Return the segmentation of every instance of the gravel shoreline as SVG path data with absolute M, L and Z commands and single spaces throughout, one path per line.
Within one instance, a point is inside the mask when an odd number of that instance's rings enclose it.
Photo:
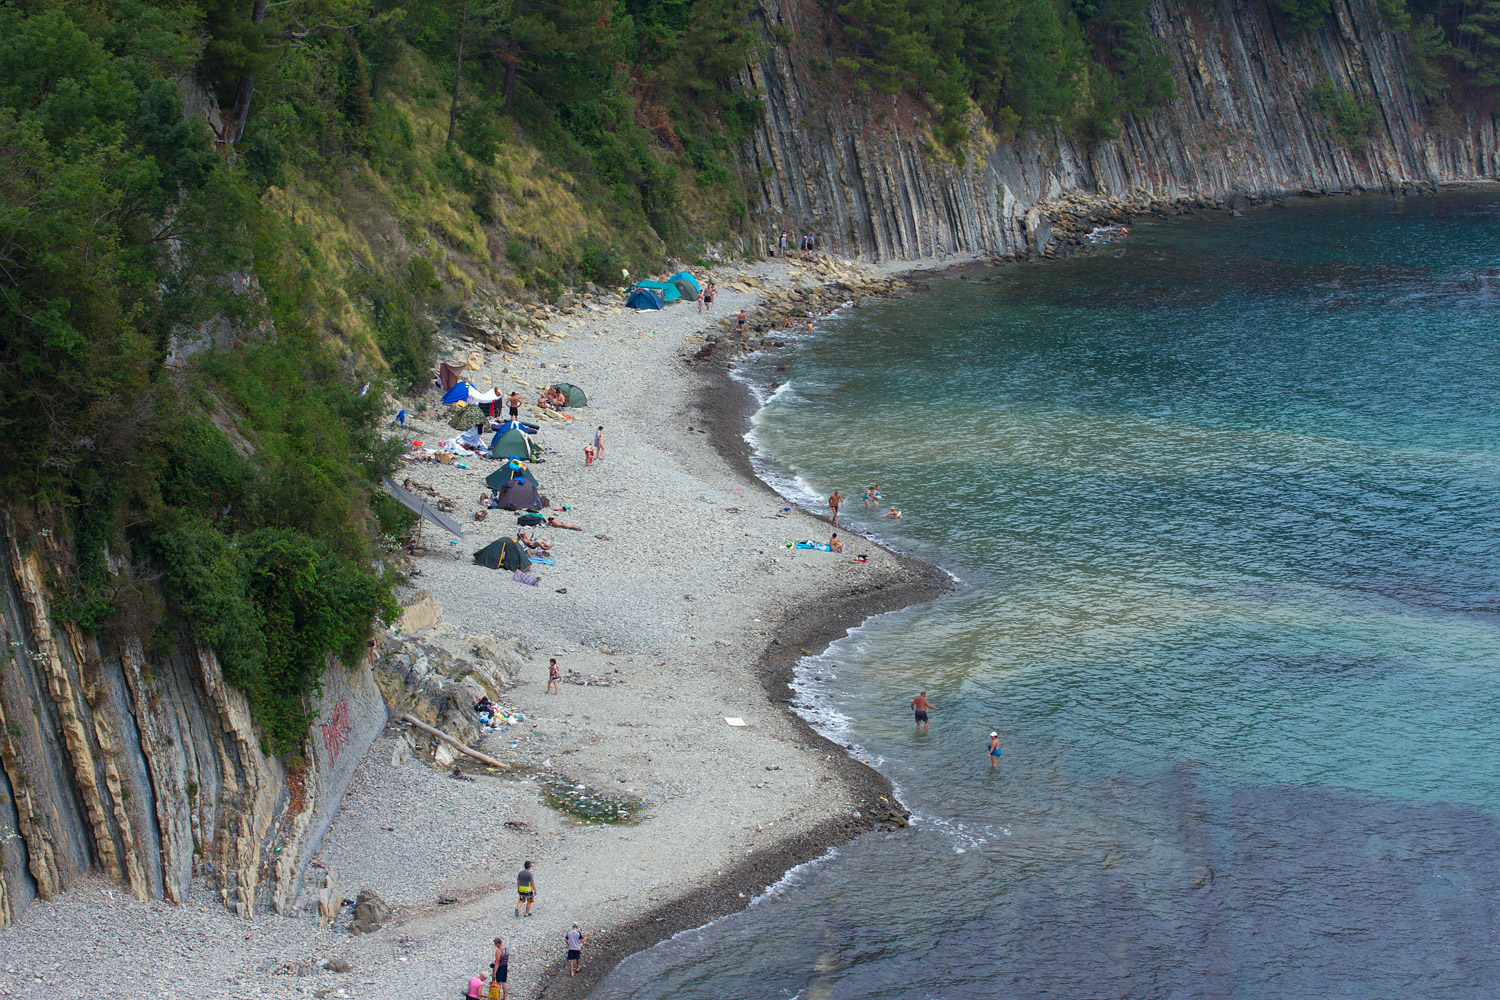
M 802 746 L 831 758 L 839 779 L 859 805 L 861 816 L 830 819 L 759 850 L 718 879 L 683 898 L 651 910 L 626 923 L 594 935 L 590 964 L 575 977 L 565 976 L 566 962 L 555 962 L 545 971 L 539 996 L 560 1000 L 584 997 L 623 960 L 670 937 L 745 908 L 753 898 L 796 867 L 877 828 L 893 808 L 904 815 L 887 776 L 849 755 L 844 747 L 819 734 L 804 718 L 789 711 Z M 769 703 L 778 706 L 790 703 L 795 666 L 807 655 L 816 655 L 872 616 L 927 603 L 953 588 L 952 578 L 933 565 L 892 552 L 910 573 L 910 580 L 869 589 L 850 589 L 826 594 L 816 602 L 788 610 L 780 620 L 780 636 L 761 653 L 755 667 Z M 695 409 L 708 426 L 713 445 L 747 483 L 754 483 L 778 501 L 782 497 L 754 473 L 745 434 L 756 405 L 748 388 L 717 366 L 704 366 L 697 371 L 698 399 Z
M 881 823 L 903 820 L 886 779 L 822 737 L 790 709 L 788 685 L 795 663 L 873 615 L 929 600 L 951 586 L 945 573 L 847 532 L 844 556 L 787 547 L 795 539 L 828 537 L 827 516 L 792 509 L 751 471 L 744 435 L 750 393 L 704 354 L 730 315 L 780 297 L 766 312 L 823 307 L 853 280 L 844 262 L 781 260 L 717 269 L 720 299 L 711 316 L 681 303 L 655 314 L 621 310 L 605 298 L 546 315 L 547 331 L 514 351 L 476 358 L 475 385 L 522 389 L 533 400 L 539 385 L 562 380 L 586 387 L 591 403 L 569 422 L 527 408 L 522 417 L 539 423 L 548 461 L 535 467 L 545 489 L 585 531 L 544 531 L 557 557 L 534 588 L 473 564 L 468 554 L 514 526 L 502 510 L 473 520 L 489 461 L 409 463 L 396 474 L 449 503 L 467 535 L 453 545 L 430 530 L 414 587 L 430 591 L 443 612 L 413 640 L 472 659 L 480 648 L 502 649 L 513 661 L 497 697 L 526 723 L 481 739 L 478 749 L 513 764 L 508 772 L 471 768 L 461 781 L 408 752 L 412 735 L 395 723 L 362 757 L 292 913 L 238 921 L 196 882 L 188 904 L 139 903 L 98 879 L 30 907 L 0 937 L 0 996 L 52 997 L 72 987 L 81 956 L 107 958 L 113 996 L 126 1000 L 225 995 L 241 998 L 452 997 L 489 962 L 489 939 L 501 933 L 512 950 L 511 997 L 582 996 L 624 956 L 739 908 L 794 867 Z M 391 919 L 373 934 L 350 934 L 348 907 L 332 928 L 318 927 L 316 872 L 332 873 L 345 900 L 368 885 L 390 905 Z M 632 819 L 625 825 L 586 824 L 545 803 L 546 781 L 628 801 Z M 562 934 L 575 919 L 594 931 L 580 977 L 560 975 Z M 533 919 L 514 918 L 514 873 L 523 858 L 535 861 L 540 889 Z M 432 442 L 456 435 L 430 399 L 425 413 L 410 402 L 406 437 Z M 607 459 L 587 467 L 581 454 L 597 423 L 606 425 Z M 554 696 L 543 691 L 550 656 L 579 678 Z M 882 282 L 911 270 L 908 264 L 859 272 Z M 453 343 L 446 358 L 466 358 L 474 348 Z

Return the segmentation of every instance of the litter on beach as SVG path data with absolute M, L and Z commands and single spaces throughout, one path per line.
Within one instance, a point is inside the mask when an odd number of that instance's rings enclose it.
M 736 717 L 724 717 L 726 724 L 732 727 L 747 727 L 747 723 L 742 718 Z

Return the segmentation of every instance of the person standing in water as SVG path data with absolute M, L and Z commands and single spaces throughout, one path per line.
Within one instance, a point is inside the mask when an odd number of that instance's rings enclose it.
M 928 710 L 935 707 L 928 701 L 924 690 L 909 704 L 915 715 L 915 724 L 922 732 L 926 732 L 928 725 Z
M 1000 746 L 999 738 L 997 732 L 992 731 L 989 737 L 989 741 L 987 751 L 990 761 L 991 768 L 995 769 L 1002 752 Z
M 878 509 L 880 501 L 880 496 L 877 484 L 869 487 L 865 493 L 864 498 L 865 506 L 867 510 L 873 506 Z
M 843 502 L 843 496 L 836 488 L 827 501 L 832 513 L 832 526 L 838 528 L 838 517 L 839 509 Z

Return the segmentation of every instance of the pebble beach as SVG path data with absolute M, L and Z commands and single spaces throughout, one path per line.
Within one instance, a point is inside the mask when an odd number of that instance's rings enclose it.
M 772 261 L 715 270 L 720 296 L 708 315 L 686 302 L 640 314 L 600 297 L 550 319 L 546 332 L 509 353 L 448 342 L 444 359 L 480 357 L 466 375 L 478 389 L 521 390 L 547 460 L 532 467 L 558 517 L 584 530 L 538 529 L 556 565 L 534 565 L 537 587 L 473 563 L 472 552 L 514 529 L 514 514 L 496 509 L 473 519 L 492 461 L 408 462 L 396 475 L 447 501 L 466 534 L 454 544 L 428 524 L 407 597 L 437 614 L 435 622 L 404 638 L 456 652 L 503 645 L 514 668 L 497 700 L 525 721 L 479 737 L 476 749 L 511 765 L 506 771 L 469 765 L 458 776 L 411 751 L 421 743 L 396 719 L 366 754 L 326 836 L 295 912 L 238 921 L 204 888 L 184 905 L 141 904 L 102 879 L 31 907 L 0 938 L 0 995 L 50 997 L 86 969 L 106 968 L 110 995 L 120 997 L 458 997 L 471 975 L 486 974 L 496 935 L 511 949 L 510 996 L 581 997 L 620 957 L 745 905 L 788 870 L 901 813 L 884 779 L 814 732 L 792 711 L 791 666 L 869 616 L 929 599 L 949 586 L 945 574 L 846 532 L 844 554 L 787 548 L 789 541 L 829 538 L 828 512 L 796 510 L 751 474 L 743 436 L 751 398 L 717 360 L 698 358 L 721 318 L 758 309 L 766 288 L 826 289 L 829 274 L 800 262 Z M 374 933 L 350 934 L 347 916 L 321 929 L 313 873 L 332 872 L 343 897 L 371 888 L 390 907 L 390 918 Z M 424 413 L 407 401 L 406 441 L 434 442 L 457 435 L 431 393 Z M 590 404 L 557 418 L 532 406 L 543 386 L 563 380 L 585 388 Z M 531 918 L 514 916 L 514 878 L 524 859 L 533 861 L 539 890 Z M 625 822 L 591 823 L 568 809 L 568 796 L 623 804 Z M 579 977 L 568 977 L 562 937 L 575 920 L 592 933 Z M 548 658 L 557 658 L 565 679 L 558 694 L 545 693 Z M 604 426 L 603 460 L 585 465 L 583 448 Z

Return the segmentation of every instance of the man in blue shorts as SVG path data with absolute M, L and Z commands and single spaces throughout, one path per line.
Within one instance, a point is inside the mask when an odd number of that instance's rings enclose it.
M 913 699 L 910 706 L 914 712 L 916 726 L 920 731 L 926 732 L 928 724 L 928 710 L 934 707 L 927 699 L 924 690 L 917 697 Z

